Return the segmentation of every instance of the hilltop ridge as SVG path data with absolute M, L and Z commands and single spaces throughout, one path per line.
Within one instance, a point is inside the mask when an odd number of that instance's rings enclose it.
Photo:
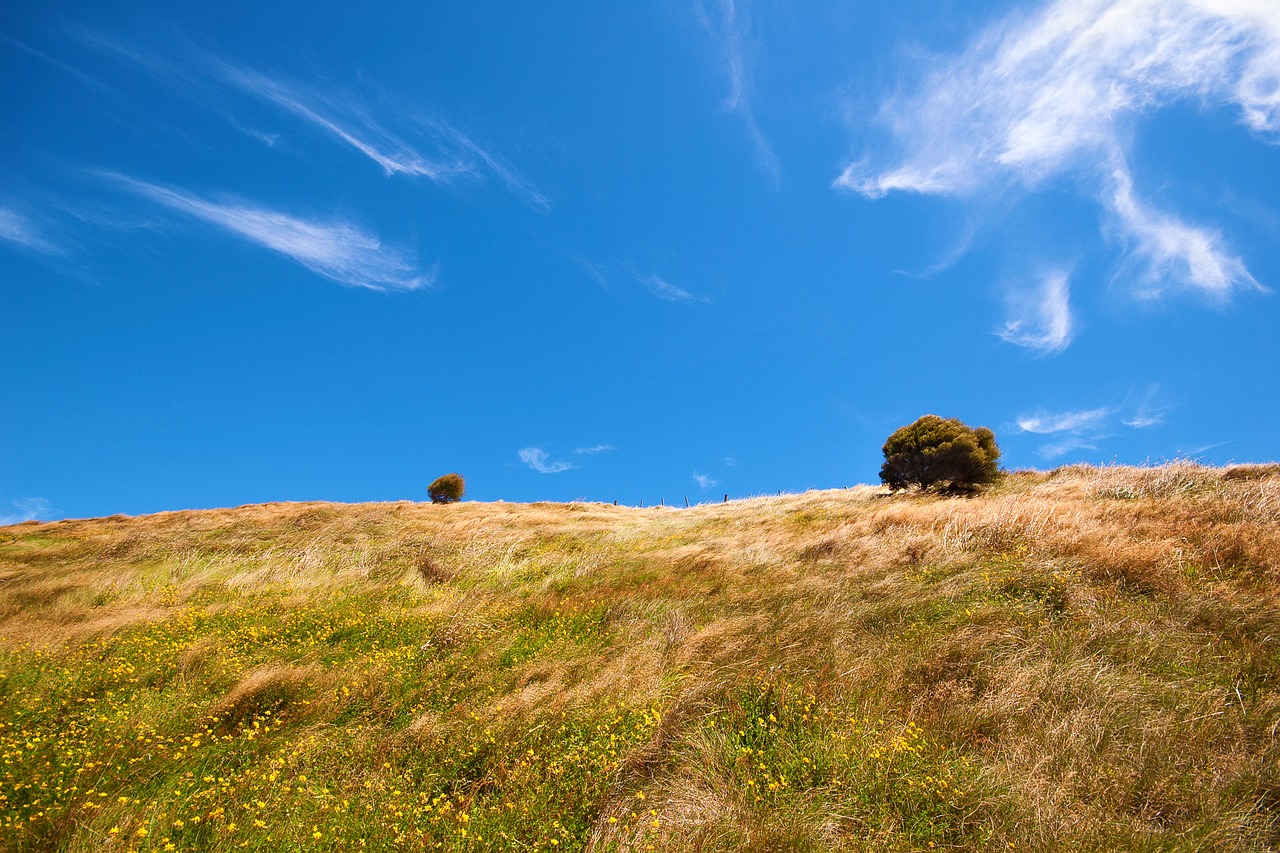
M 4 849 L 367 849 L 536 850 L 1197 849 L 1265 850 L 1280 845 L 1280 466 L 1203 467 L 1180 462 L 1153 468 L 1067 466 L 1050 472 L 1017 472 L 977 498 L 943 497 L 859 487 L 670 509 L 583 503 L 290 503 L 0 527 L 0 835 Z

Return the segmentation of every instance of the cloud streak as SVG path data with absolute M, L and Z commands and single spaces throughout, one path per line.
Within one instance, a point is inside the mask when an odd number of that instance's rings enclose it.
M 50 240 L 27 217 L 15 210 L 5 207 L 0 207 L 0 239 L 16 246 L 44 254 L 59 254 L 59 248 Z
M 368 96 L 356 96 L 338 87 L 323 89 L 264 72 L 192 46 L 182 61 L 174 61 L 97 32 L 82 29 L 76 34 L 84 42 L 142 68 L 176 90 L 206 105 L 229 92 L 264 102 L 374 162 L 385 175 L 421 178 L 443 185 L 494 178 L 530 206 L 542 210 L 550 209 L 549 200 L 531 181 L 497 155 L 449 123 L 416 111 L 383 104 L 381 116 L 373 114 Z M 244 127 L 236 116 L 237 109 L 223 109 L 223 117 L 245 133 L 275 148 L 279 136 Z
M 1224 247 L 1221 235 L 1183 222 L 1175 217 L 1152 209 L 1134 196 L 1131 177 L 1123 169 L 1113 172 L 1112 210 L 1123 234 L 1133 244 L 1132 263 L 1139 268 L 1136 280 L 1141 283 L 1140 292 L 1151 297 L 1160 295 L 1167 283 L 1190 283 L 1207 295 L 1222 300 L 1240 287 L 1261 288 L 1238 256 L 1234 256 Z
M 1120 420 L 1123 424 L 1135 429 L 1145 429 L 1164 423 L 1168 410 L 1168 406 L 1159 405 L 1156 400 L 1160 395 L 1160 387 L 1152 384 L 1143 394 L 1131 411 Z
M 781 169 L 775 153 L 758 125 L 752 106 L 754 58 L 751 54 L 749 39 L 749 18 L 744 0 L 697 0 L 695 12 L 701 25 L 716 47 L 729 88 L 723 104 L 724 109 L 739 116 L 754 150 L 757 166 L 775 188 L 779 184 Z
M 416 116 L 399 118 L 412 134 L 421 137 L 436 150 L 434 154 L 425 153 L 423 144 L 409 141 L 372 114 L 361 101 L 338 91 L 325 92 L 211 57 L 209 61 L 217 77 L 245 93 L 266 101 L 327 134 L 373 161 L 389 176 L 400 175 L 424 178 L 440 184 L 449 184 L 465 178 L 479 179 L 488 174 L 495 178 L 511 192 L 533 207 L 545 210 L 550 208 L 549 200 L 525 177 L 463 132 L 441 120 Z
M 336 89 L 327 92 L 212 57 L 207 60 L 215 77 L 246 94 L 265 101 L 320 130 L 371 160 L 388 176 L 420 177 L 441 184 L 451 184 L 463 179 L 481 180 L 487 175 L 495 178 L 511 192 L 533 207 L 544 210 L 551 206 L 546 196 L 528 179 L 466 134 L 442 120 L 400 110 L 392 110 L 393 120 L 405 127 L 404 133 L 391 130 L 384 119 L 374 116 L 362 100 Z M 419 141 L 411 141 L 408 136 L 417 136 Z
M 519 459 L 532 470 L 542 474 L 554 474 L 563 472 L 574 468 L 575 466 L 563 460 L 551 461 L 547 452 L 539 447 L 528 447 L 518 451 Z
M 49 502 L 42 497 L 14 500 L 11 505 L 14 511 L 0 516 L 0 526 L 7 526 L 33 520 L 48 520 L 55 512 Z
M 115 97 L 121 97 L 121 92 L 103 83 L 75 67 L 29 45 L 0 32 L 0 42 L 7 44 L 44 62 L 77 80 L 84 85 Z
M 616 449 L 612 444 L 602 443 L 593 446 L 575 449 L 575 453 L 581 455 L 596 455 L 608 452 L 612 452 Z
M 1024 432 L 1054 437 L 1051 441 L 1041 446 L 1038 451 L 1045 459 L 1056 459 L 1074 450 L 1097 450 L 1096 441 L 1104 437 L 1110 420 L 1117 412 L 1116 408 L 1102 407 L 1096 409 L 1051 413 L 1042 410 L 1029 415 L 1020 416 L 1017 420 L 1017 427 Z
M 999 336 L 1008 343 L 1035 350 L 1042 354 L 1059 352 L 1066 348 L 1072 340 L 1074 323 L 1069 303 L 1069 272 L 1055 271 L 1045 276 L 1039 288 L 1032 292 L 1016 292 L 1010 296 L 1012 316 L 998 332 Z
M 1110 408 L 1095 408 L 1097 409 L 1051 413 L 1040 411 L 1030 415 L 1019 416 L 1016 423 L 1022 431 L 1039 434 L 1051 434 L 1063 432 L 1077 432 L 1083 429 L 1095 427 L 1116 411 Z
M 697 303 L 710 304 L 710 300 L 705 297 L 699 296 L 675 285 L 655 274 L 636 274 L 636 279 L 658 298 L 669 302 L 687 304 Z
M 1016 422 L 1019 431 L 1053 438 L 1039 448 L 1039 453 L 1046 458 L 1054 459 L 1078 449 L 1097 449 L 1098 442 L 1114 434 L 1120 425 L 1133 429 L 1145 429 L 1164 423 L 1167 407 L 1156 405 L 1161 389 L 1154 384 L 1147 387 L 1135 404 L 1133 392 L 1122 404 L 1089 409 L 1055 412 L 1041 410 L 1017 417 Z
M 1142 117 L 1178 101 L 1236 108 L 1242 124 L 1261 137 L 1272 141 L 1280 131 L 1280 20 L 1271 0 L 1054 0 L 1035 13 L 998 22 L 961 54 L 936 60 L 913 91 L 885 102 L 880 117 L 888 139 L 845 168 L 834 184 L 873 199 L 898 191 L 962 196 L 1014 186 L 1030 192 L 1062 174 L 1085 178 L 1139 267 L 1141 292 L 1151 296 L 1175 284 L 1219 298 L 1258 285 L 1214 232 L 1155 209 L 1137 197 L 1128 165 L 1132 124 Z
M 109 172 L 105 177 L 125 189 L 158 204 L 219 228 L 258 245 L 282 254 L 318 274 L 345 285 L 383 291 L 393 290 L 408 291 L 431 285 L 433 276 L 418 269 L 416 259 L 384 245 L 374 236 L 347 222 L 308 220 L 239 200 L 213 201 L 180 190 L 137 180 Z
M 342 105 L 303 88 L 266 75 L 219 60 L 211 60 L 221 79 L 245 92 L 266 101 L 323 131 L 372 160 L 389 176 L 399 174 L 424 177 L 437 182 L 448 182 L 460 175 L 472 171 L 461 159 L 432 159 L 389 131 L 366 113 L 349 104 Z M 336 116 L 345 113 L 345 120 Z
M 695 469 L 692 474 L 692 478 L 697 485 L 701 490 L 705 491 L 719 484 L 718 480 L 707 474 L 703 474 Z

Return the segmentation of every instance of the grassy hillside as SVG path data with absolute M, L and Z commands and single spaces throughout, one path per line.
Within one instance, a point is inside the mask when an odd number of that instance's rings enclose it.
M 637 509 L 588 504 L 287 504 L 0 528 L 0 847 L 11 850 L 890 850 L 921 849 L 1263 850 L 1280 848 L 1280 466 L 1214 469 L 1182 464 L 1152 469 L 1074 467 L 1015 475 L 981 498 L 885 495 L 866 487 L 681 509 Z

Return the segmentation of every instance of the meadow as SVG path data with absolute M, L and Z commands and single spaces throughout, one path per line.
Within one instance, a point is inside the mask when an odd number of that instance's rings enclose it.
M 456 851 L 1275 850 L 1280 840 L 1280 465 L 1209 468 L 1181 462 L 1150 468 L 1076 466 L 1012 474 L 976 498 L 894 493 L 866 486 L 675 509 L 573 504 L 280 504 L 0 527 L 0 850 L 452 850 Z

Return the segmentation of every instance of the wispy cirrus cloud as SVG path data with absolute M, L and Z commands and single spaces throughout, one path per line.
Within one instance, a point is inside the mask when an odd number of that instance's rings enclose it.
M 1065 432 L 1076 432 L 1095 427 L 1116 412 L 1113 408 L 1103 408 L 1052 413 L 1041 410 L 1032 414 L 1020 416 L 1017 420 L 1017 425 L 1022 431 L 1039 434 L 1051 434 Z
M 636 273 L 635 276 L 638 282 L 645 286 L 651 293 L 660 299 L 670 302 L 687 304 L 698 303 L 710 304 L 710 299 L 694 294 L 678 286 L 655 274 L 642 274 Z
M 1070 275 L 1067 271 L 1052 271 L 1044 276 L 1038 288 L 1012 291 L 1009 296 L 1010 317 L 997 334 L 1006 342 L 1046 354 L 1059 352 L 1067 347 L 1072 340 L 1074 323 L 1069 303 Z
M 1039 454 L 1043 457 L 1050 460 L 1057 459 L 1075 450 L 1098 450 L 1097 440 L 1077 435 L 1069 435 L 1064 438 L 1044 444 L 1039 449 Z
M 663 277 L 651 272 L 643 272 L 630 262 L 616 263 L 602 263 L 576 256 L 568 258 L 581 269 L 586 276 L 603 288 L 609 289 L 611 280 L 614 275 L 620 275 L 624 280 L 628 278 L 643 286 L 650 294 L 664 301 L 683 304 L 711 304 L 711 299 L 692 292 L 675 284 Z
M 569 259 L 580 268 L 585 274 L 588 277 L 602 288 L 609 288 L 609 281 L 605 266 L 599 263 L 578 256 L 574 256 Z
M 554 474 L 563 472 L 574 468 L 573 464 L 563 460 L 552 461 L 544 449 L 536 447 L 527 447 L 518 451 L 519 460 L 536 472 L 544 474 Z
M 42 61 L 77 80 L 84 85 L 114 97 L 121 97 L 121 92 L 107 85 L 76 67 L 30 45 L 13 38 L 0 32 L 0 43 L 4 43 Z
M 592 446 L 575 449 L 575 453 L 581 455 L 598 455 L 604 453 L 611 452 L 616 449 L 612 444 L 602 443 Z
M 1018 417 L 1016 423 L 1021 431 L 1038 435 L 1053 436 L 1051 440 L 1040 446 L 1037 451 L 1046 459 L 1056 459 L 1075 450 L 1096 450 L 1098 441 L 1105 437 L 1111 425 L 1110 420 L 1117 412 L 1117 408 L 1101 407 L 1096 409 L 1056 412 L 1039 411 Z
M 208 106 L 212 100 L 227 100 L 229 92 L 264 102 L 360 154 L 378 166 L 388 176 L 418 177 L 440 184 L 495 179 L 531 207 L 547 210 L 551 203 L 535 184 L 486 146 L 452 124 L 419 109 L 404 107 L 387 98 L 353 93 L 335 85 L 325 88 L 256 69 L 185 42 L 186 54 L 178 61 L 95 30 L 81 29 L 74 33 L 81 41 L 134 64 L 179 91 Z M 280 136 L 244 126 L 232 107 L 220 111 L 236 128 L 274 148 Z
M 0 206 L 0 239 L 16 246 L 44 254 L 56 254 L 60 252 L 59 247 L 45 235 L 42 229 L 33 223 L 29 217 L 9 207 Z
M 316 273 L 345 285 L 378 290 L 413 290 L 433 284 L 434 274 L 420 270 L 414 257 L 383 245 L 377 237 L 349 223 L 336 220 L 309 220 L 236 199 L 214 201 L 181 190 L 137 180 L 117 173 L 103 173 L 105 178 L 120 187 L 160 205 L 215 226 L 251 242 L 284 255 Z
M 532 207 L 548 211 L 551 206 L 550 199 L 540 191 L 536 185 L 511 165 L 458 129 L 437 119 L 429 120 L 420 118 L 419 123 L 432 129 L 443 138 L 452 142 L 465 159 L 468 154 L 475 158 L 513 194 L 521 198 Z
M 1162 424 L 1165 420 L 1166 412 L 1161 409 L 1140 409 L 1132 415 L 1122 420 L 1125 425 L 1137 429 L 1143 429 Z
M 0 526 L 6 526 L 34 520 L 49 520 L 56 512 L 46 499 L 37 497 L 15 500 L 11 504 L 12 512 L 0 514 Z
M 1126 406 L 1126 413 L 1122 417 L 1121 422 L 1125 425 L 1135 429 L 1144 429 L 1163 424 L 1169 411 L 1170 406 L 1161 402 L 1162 393 L 1159 386 L 1153 384 L 1143 391 L 1136 401 Z
M 424 177 L 434 181 L 448 182 L 473 170 L 460 158 L 428 157 L 415 147 L 388 130 L 359 106 L 351 103 L 342 103 L 332 96 L 323 96 L 315 90 L 223 61 L 211 58 L 210 63 L 219 78 L 247 93 L 267 101 L 318 128 L 372 160 L 389 176 L 399 174 Z
M 363 100 L 335 88 L 327 91 L 210 57 L 209 62 L 219 78 L 246 93 L 266 101 L 321 130 L 373 161 L 389 176 L 400 175 L 424 178 L 444 185 L 464 179 L 482 180 L 490 175 L 531 206 L 545 211 L 551 206 L 547 197 L 515 168 L 451 124 L 414 111 L 390 108 L 391 120 L 403 126 L 402 132 L 389 129 L 386 119 L 374 115 Z
M 1159 402 L 1162 394 L 1159 385 L 1151 384 L 1140 392 L 1131 392 L 1121 404 L 1087 409 L 1052 412 L 1042 409 L 1016 418 L 1016 426 L 1021 432 L 1051 437 L 1050 441 L 1039 448 L 1039 453 L 1050 460 L 1079 449 L 1096 449 L 1101 441 L 1113 435 L 1120 426 L 1136 429 L 1146 429 L 1163 423 L 1169 407 Z
M 1177 286 L 1218 298 L 1259 287 L 1241 260 L 1230 251 L 1219 234 L 1137 198 L 1129 165 L 1133 125 L 1142 117 L 1178 101 L 1236 108 L 1242 124 L 1261 138 L 1274 141 L 1280 131 L 1280 20 L 1273 0 L 1054 0 L 1030 14 L 1012 15 L 994 25 L 962 53 L 931 62 L 914 90 L 884 102 L 880 119 L 888 139 L 846 167 L 834 184 L 874 199 L 896 191 L 964 196 L 1016 187 L 1029 192 L 1064 174 L 1083 181 L 1106 211 L 1138 271 L 1139 293 L 1154 295 Z
M 1208 296 L 1221 300 L 1240 287 L 1260 288 L 1242 260 L 1229 252 L 1221 235 L 1208 229 L 1188 224 L 1171 215 L 1155 210 L 1134 196 L 1131 177 L 1119 168 L 1113 174 L 1112 210 L 1122 235 L 1133 244 L 1131 265 L 1137 268 L 1136 281 L 1140 283 L 1140 294 L 1157 297 L 1170 285 L 1192 285 Z
M 723 102 L 723 109 L 739 116 L 754 150 L 757 166 L 775 188 L 779 184 L 781 171 L 777 156 L 759 126 L 752 107 L 754 54 L 750 34 L 750 18 L 746 0 L 696 0 L 694 9 L 699 22 L 715 46 L 729 90 Z
M 707 474 L 694 470 L 692 474 L 692 479 L 701 490 L 705 491 L 719 484 L 718 480 Z

